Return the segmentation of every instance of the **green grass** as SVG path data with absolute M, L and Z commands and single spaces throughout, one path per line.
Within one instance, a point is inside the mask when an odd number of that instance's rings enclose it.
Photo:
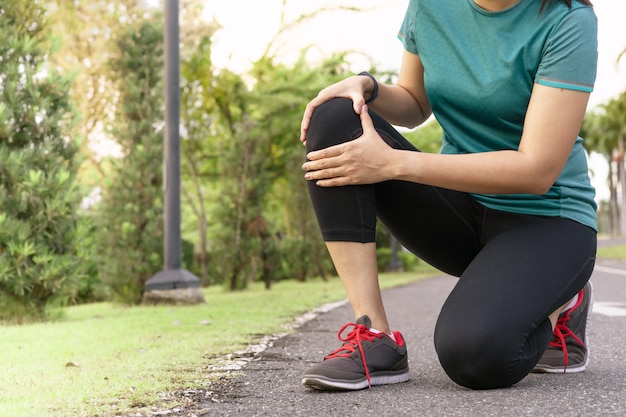
M 603 248 L 599 248 L 597 251 L 597 257 L 600 258 L 619 260 L 626 260 L 626 245 L 621 245 L 619 246 L 615 246 Z
M 317 280 L 301 283 L 290 281 L 278 283 L 268 292 L 259 283 L 244 292 L 230 293 L 220 288 L 205 289 L 206 304 L 193 306 L 123 307 L 107 303 L 76 306 L 65 309 L 62 318 L 52 322 L 15 326 L 0 326 L 0 416 L 39 417 L 128 415 L 130 411 L 150 410 L 152 406 L 171 407 L 177 405 L 167 401 L 164 394 L 187 388 L 206 387 L 217 375 L 206 367 L 224 358 L 229 353 L 243 349 L 263 335 L 285 331 L 285 326 L 293 323 L 294 318 L 322 304 L 343 300 L 345 295 L 339 280 L 335 278 L 328 282 Z M 432 269 L 422 273 L 391 274 L 381 275 L 381 288 L 401 285 L 432 274 Z

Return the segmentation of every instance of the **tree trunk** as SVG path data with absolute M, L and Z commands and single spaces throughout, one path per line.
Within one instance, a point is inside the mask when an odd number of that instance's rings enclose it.
M 617 173 L 618 179 L 621 185 L 622 191 L 622 201 L 620 206 L 619 227 L 620 234 L 623 236 L 626 236 L 626 171 L 624 168 L 624 136 L 620 135 L 618 142 L 617 167 Z
M 206 208 L 204 202 L 204 195 L 202 191 L 202 187 L 198 172 L 195 163 L 189 154 L 182 148 L 181 152 L 186 161 L 187 172 L 189 173 L 193 181 L 197 202 L 196 204 L 186 188 L 182 187 L 183 194 L 197 218 L 199 243 L 200 249 L 200 264 L 201 274 L 200 279 L 203 285 L 208 285 L 208 268 L 207 261 L 208 257 L 207 242 L 206 238 L 208 225 Z
M 609 232 L 612 237 L 618 234 L 618 222 L 619 220 L 618 215 L 617 188 L 614 179 L 614 174 L 613 161 L 609 160 L 609 170 L 608 177 L 610 197 L 609 198 L 609 225 L 610 229 Z

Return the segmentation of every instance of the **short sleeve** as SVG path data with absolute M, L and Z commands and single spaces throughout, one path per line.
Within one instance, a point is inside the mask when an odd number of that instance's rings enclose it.
M 399 40 L 403 43 L 405 49 L 409 52 L 416 54 L 418 53 L 416 44 L 415 39 L 415 26 L 418 4 L 418 0 L 410 0 L 405 16 L 398 35 Z
M 592 92 L 595 81 L 597 68 L 597 20 L 592 8 L 588 7 L 582 7 L 570 11 L 555 28 L 544 45 L 543 55 L 535 77 L 535 82 L 542 85 L 587 92 Z

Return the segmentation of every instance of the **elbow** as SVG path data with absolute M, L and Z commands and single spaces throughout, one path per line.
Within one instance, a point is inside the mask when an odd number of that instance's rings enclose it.
M 530 193 L 533 194 L 541 196 L 542 195 L 546 194 L 550 190 L 551 186 L 542 186 L 538 185 L 534 187 L 533 188 Z
M 538 195 L 543 195 L 549 192 L 553 185 L 556 179 L 549 175 L 542 175 L 535 178 L 528 184 L 528 193 Z
M 561 173 L 564 164 L 562 165 L 553 161 L 545 161 L 545 158 L 537 159 L 522 153 L 517 154 L 526 157 L 521 169 L 517 172 L 516 177 L 522 181 L 519 185 L 524 189 L 522 193 L 537 195 L 541 196 L 549 192 L 554 185 Z
M 400 124 L 401 126 L 409 129 L 413 129 L 423 124 L 430 117 L 431 113 L 424 114 L 420 112 L 421 113 L 414 113 L 413 112 L 412 117 L 406 119 Z

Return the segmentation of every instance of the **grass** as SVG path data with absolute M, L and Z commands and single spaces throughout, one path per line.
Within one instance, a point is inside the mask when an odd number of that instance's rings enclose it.
M 597 257 L 600 258 L 610 259 L 617 260 L 626 260 L 626 245 L 621 245 L 619 246 L 615 246 L 603 248 L 599 248 L 597 251 Z
M 293 323 L 294 318 L 322 304 L 343 300 L 345 296 L 341 283 L 336 278 L 326 282 L 315 280 L 304 283 L 289 281 L 278 283 L 268 292 L 259 283 L 244 292 L 230 293 L 220 288 L 205 289 L 206 304 L 193 306 L 149 306 L 126 307 L 105 303 L 77 306 L 64 309 L 62 318 L 52 322 L 15 326 L 0 326 L 0 417 L 87 416 L 142 415 L 150 415 L 151 407 L 175 407 L 171 396 L 165 394 L 189 388 L 207 387 L 217 376 L 208 366 L 258 340 L 259 336 L 285 331 L 286 326 Z M 434 273 L 429 269 L 421 273 L 385 274 L 381 275 L 381 287 L 386 288 L 405 284 Z

